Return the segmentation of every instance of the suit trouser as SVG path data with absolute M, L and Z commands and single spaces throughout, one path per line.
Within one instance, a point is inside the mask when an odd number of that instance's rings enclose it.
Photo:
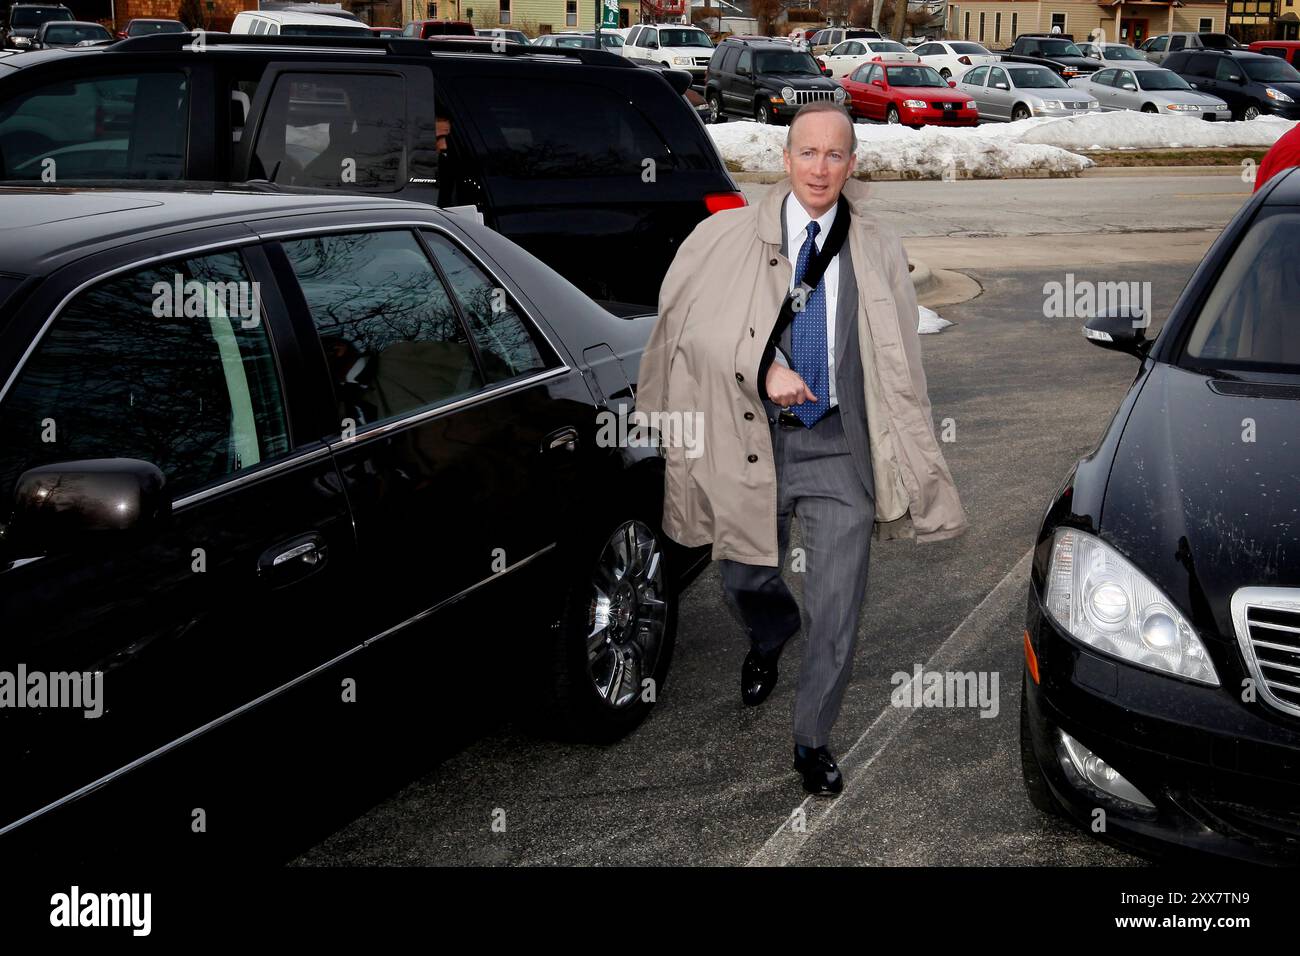
M 799 519 L 806 560 L 804 584 L 804 649 L 793 718 L 794 742 L 811 748 L 827 745 L 851 674 L 859 620 L 865 594 L 874 506 L 855 467 L 836 407 L 810 429 L 773 424 L 773 446 L 777 477 L 777 511 L 780 566 L 774 568 L 719 560 L 724 593 L 759 653 L 772 654 L 801 628 L 799 607 L 781 575 L 787 561 L 791 515 Z

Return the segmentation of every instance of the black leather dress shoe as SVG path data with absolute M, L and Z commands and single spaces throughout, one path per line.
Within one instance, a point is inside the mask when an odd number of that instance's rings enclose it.
M 810 794 L 828 796 L 838 795 L 843 789 L 843 778 L 838 766 L 826 746 L 815 748 L 808 748 L 796 745 L 793 769 L 802 774 L 804 790 Z
M 776 683 L 778 675 L 777 663 L 779 658 L 779 651 L 771 655 L 763 655 L 751 648 L 746 657 L 742 666 L 741 687 L 743 703 L 748 706 L 755 706 L 762 703 L 769 695 Z

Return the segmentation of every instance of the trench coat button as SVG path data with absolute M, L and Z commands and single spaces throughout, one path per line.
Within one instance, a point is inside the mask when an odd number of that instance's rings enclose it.
M 755 336 L 755 331 L 752 327 L 751 329 L 750 327 L 749 332 L 752 338 L 753 337 Z
M 738 383 L 743 383 L 744 379 L 743 375 L 740 373 L 735 373 L 735 377 Z
M 751 421 L 755 419 L 754 413 L 748 411 L 744 413 L 744 419 L 747 421 Z
M 778 264 L 778 260 L 776 258 L 772 258 L 769 262 L 770 267 L 771 266 L 775 266 Z
M 749 463 L 754 463 L 758 461 L 758 456 L 754 454 L 750 454 L 747 458 Z

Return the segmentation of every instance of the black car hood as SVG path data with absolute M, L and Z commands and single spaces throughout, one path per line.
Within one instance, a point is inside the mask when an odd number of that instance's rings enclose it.
M 1127 421 L 1112 466 L 1101 513 L 1100 535 L 1117 547 L 1181 607 L 1201 634 L 1233 639 L 1229 599 L 1237 589 L 1247 586 L 1300 587 L 1300 438 L 1295 425 L 1300 413 L 1300 389 L 1216 379 L 1157 362 L 1151 369 Z
M 783 85 L 787 84 L 799 88 L 802 84 L 805 88 L 832 89 L 839 85 L 825 76 L 815 76 L 807 74 L 798 74 L 771 72 L 763 75 L 767 81 Z

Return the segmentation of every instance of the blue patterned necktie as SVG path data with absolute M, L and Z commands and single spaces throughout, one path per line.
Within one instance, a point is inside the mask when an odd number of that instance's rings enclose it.
M 810 428 L 825 415 L 829 407 L 829 388 L 826 291 L 824 279 L 803 299 L 803 309 L 796 308 L 791 326 L 792 360 L 793 368 L 802 378 L 818 401 L 792 406 L 792 413 Z M 796 267 L 796 291 L 808 270 L 812 255 L 816 247 L 815 238 L 819 230 L 818 222 L 812 220 L 807 227 L 807 237 L 800 250 Z M 795 305 L 800 303 L 796 296 Z

